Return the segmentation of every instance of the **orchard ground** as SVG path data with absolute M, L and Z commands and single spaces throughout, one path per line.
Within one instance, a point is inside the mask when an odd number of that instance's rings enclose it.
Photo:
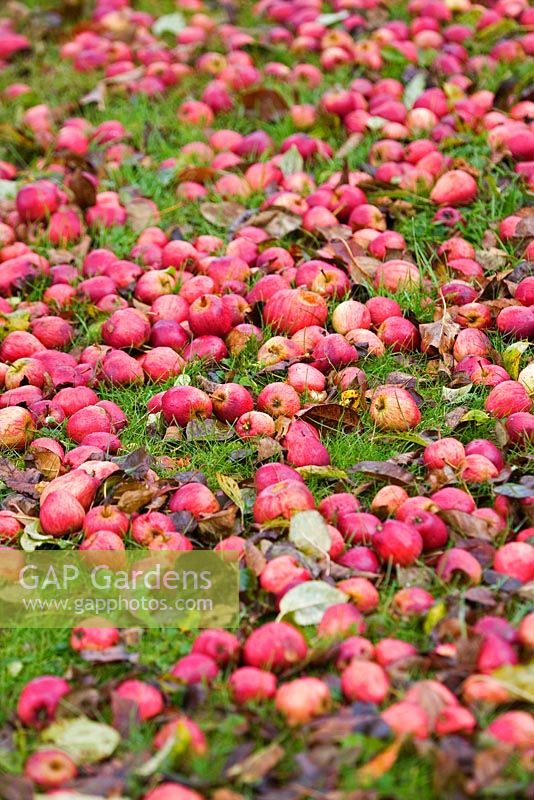
M 375 644 L 391 637 L 415 645 L 418 657 L 389 668 L 388 703 L 364 704 L 363 698 L 346 698 L 338 679 L 340 671 L 314 625 L 301 627 L 313 655 L 312 663 L 284 672 L 280 683 L 309 674 L 324 679 L 331 695 L 331 709 L 319 709 L 317 719 L 296 730 L 288 725 L 292 714 L 274 709 L 272 701 L 240 706 L 231 695 L 226 665 L 211 688 L 197 682 L 187 686 L 168 680 L 175 662 L 189 653 L 195 634 L 175 630 L 127 631 L 116 662 L 104 652 L 100 661 L 70 647 L 70 630 L 0 632 L 0 691 L 6 700 L 1 708 L 0 767 L 5 785 L 19 786 L 17 778 L 41 743 L 39 731 L 16 720 L 16 700 L 29 681 L 45 673 L 66 677 L 73 689 L 69 716 L 80 716 L 85 711 L 92 718 L 120 729 L 121 741 L 113 762 L 79 764 L 79 790 L 104 797 L 112 775 L 122 796 L 140 798 L 165 780 L 189 787 L 212 800 L 237 800 L 239 797 L 338 798 L 528 797 L 534 742 L 524 749 L 495 740 L 485 730 L 506 711 L 525 711 L 531 692 L 526 677 L 530 645 L 514 638 L 517 665 L 508 652 L 494 667 L 518 668 L 509 674 L 505 702 L 467 703 L 477 728 L 459 726 L 449 736 L 396 736 L 379 719 L 389 702 L 401 701 L 410 685 L 437 676 L 462 699 L 461 680 L 480 671 L 478 650 L 468 649 L 476 621 L 487 614 L 502 617 L 515 630 L 532 608 L 532 590 L 492 569 L 494 552 L 530 524 L 520 500 L 532 495 L 532 431 L 512 442 L 504 424 L 507 414 L 495 414 L 485 406 L 490 385 L 462 379 L 454 372 L 453 340 L 443 350 L 388 346 L 383 355 L 359 355 L 369 389 L 395 382 L 394 373 L 405 373 L 404 384 L 413 392 L 421 419 L 407 430 L 388 429 L 369 414 L 367 401 L 357 384 L 343 397 L 332 382 L 326 399 L 338 409 L 309 421 L 318 426 L 332 469 L 299 464 L 317 504 L 335 492 L 356 493 L 365 512 L 382 486 L 388 485 L 392 468 L 409 471 L 399 481 L 410 494 L 428 494 L 450 483 L 470 494 L 479 509 L 493 506 L 500 485 L 524 486 L 524 494 L 512 496 L 510 513 L 500 528 L 454 529 L 454 546 L 464 538 L 486 573 L 478 596 L 465 580 L 464 574 L 447 581 L 435 571 L 439 553 L 424 553 L 405 566 L 385 561 L 374 579 L 381 595 L 378 607 L 365 617 L 365 637 Z M 199 157 L 181 153 L 189 143 L 207 142 L 206 126 L 176 119 L 181 103 L 198 98 L 214 74 L 193 71 L 151 97 L 121 85 L 108 84 L 102 109 L 94 102 L 80 104 L 102 77 L 102 69 L 77 70 L 60 49 L 86 30 L 133 45 L 132 32 L 122 18 L 103 32 L 91 10 L 65 3 L 58 17 L 54 4 L 28 2 L 29 15 L 18 31 L 29 38 L 32 49 L 15 55 L 0 73 L 0 90 L 21 82 L 32 90 L 0 105 L 0 157 L 16 167 L 16 190 L 44 176 L 51 164 L 62 163 L 67 175 L 86 167 L 83 158 L 54 147 L 54 138 L 66 118 L 82 116 L 93 129 L 112 118 L 125 127 L 130 148 L 116 162 L 93 161 L 99 192 L 116 191 L 126 205 L 133 195 L 153 201 L 160 213 L 156 226 L 190 242 L 214 234 L 223 240 L 222 253 L 235 232 L 176 192 L 181 170 L 191 167 L 191 181 L 208 185 L 207 195 L 199 202 L 237 201 L 252 218 L 266 200 L 266 188 L 252 188 L 246 196 L 220 195 L 211 185 L 217 178 Z M 415 262 L 421 279 L 375 290 L 372 279 L 359 282 L 346 256 L 331 260 L 352 277 L 348 297 L 364 303 L 371 292 L 394 298 L 416 328 L 440 320 L 446 304 L 441 289 L 445 282 L 464 278 L 490 311 L 491 324 L 484 326 L 494 359 L 514 382 L 532 358 L 532 331 L 520 337 L 498 329 L 494 319 L 511 298 L 506 278 L 519 264 L 533 261 L 532 230 L 513 236 L 500 224 L 532 202 L 532 171 L 517 172 L 516 162 L 533 163 L 534 153 L 519 159 L 469 115 L 446 122 L 452 131 L 435 141 L 443 159 L 440 171 L 464 168 L 476 178 L 476 195 L 459 207 L 461 218 L 452 229 L 436 221 L 430 185 L 376 182 L 365 192 L 368 202 L 383 210 L 383 221 L 405 239 L 404 253 L 391 256 Z M 365 125 L 359 142 L 342 151 L 351 131 L 341 116 L 318 109 L 329 89 L 344 90 L 358 77 L 399 81 L 418 95 L 427 87 L 448 83 L 451 109 L 463 97 L 452 93 L 451 66 L 435 67 L 440 48 L 417 42 L 419 60 L 414 67 L 393 47 L 383 49 L 382 64 L 370 66 L 356 55 L 335 68 L 324 67 L 322 49 L 300 51 L 268 40 L 268 30 L 277 24 L 294 36 L 290 15 L 287 23 L 277 23 L 268 15 L 269 3 L 260 14 L 249 1 L 218 9 L 208 3 L 200 9 L 218 22 L 235 25 L 253 40 L 242 45 L 259 71 L 261 91 L 274 91 L 251 110 L 232 90 L 232 109 L 218 112 L 208 128 L 246 135 L 260 129 L 272 138 L 272 148 L 257 160 L 266 161 L 299 129 L 289 110 L 296 104 L 313 106 L 318 112 L 304 133 L 329 145 L 332 154 L 296 163 L 319 187 L 335 173 L 376 172 L 372 148 L 385 137 L 381 125 Z M 283 542 L 286 528 L 253 526 L 254 476 L 261 463 L 254 440 L 226 435 L 166 436 L 164 423 L 146 406 L 157 393 L 174 388 L 177 377 L 126 385 L 94 380 L 98 399 L 112 400 L 128 418 L 120 433 L 120 456 L 142 449 L 152 458 L 151 466 L 160 478 L 172 481 L 178 472 L 200 472 L 220 499 L 220 476 L 231 476 L 243 502 L 245 539 L 253 535 L 261 555 L 250 556 L 242 576 L 242 612 L 239 632 L 242 643 L 260 625 L 276 618 L 278 597 L 261 587 L 255 571 L 264 555 L 270 560 L 291 550 L 269 553 L 269 542 Z M 181 711 L 195 721 L 209 740 L 206 755 L 195 754 L 185 741 L 144 775 L 135 774 L 153 753 L 153 738 L 166 718 L 160 714 L 137 725 L 112 709 L 110 694 L 131 675 L 162 688 L 168 710 Z M 255 399 L 273 381 L 286 381 L 287 363 L 273 370 L 258 364 L 259 344 L 251 337 L 242 352 L 228 352 L 213 363 L 194 358 L 182 364 L 178 383 L 213 393 L 215 385 L 230 382 L 245 386 Z M 477 438 L 496 442 L 506 464 L 498 480 L 464 479 L 460 473 L 433 474 L 421 454 L 432 441 L 451 436 L 465 446 Z M 493 94 L 485 115 L 493 109 L 507 116 L 533 81 L 532 48 L 521 55 L 503 50 L 486 67 L 468 72 L 474 83 L 465 89 L 467 97 L 479 89 Z M 502 43 L 532 36 L 533 20 L 498 2 L 499 17 L 466 42 L 469 58 L 493 52 Z M 67 349 L 78 353 L 101 341 L 106 312 L 77 294 L 69 308 L 47 312 L 68 317 L 74 336 Z M 108 248 L 121 260 L 130 257 L 142 231 L 131 215 L 125 224 L 89 227 L 90 249 Z M 328 239 L 323 226 L 270 237 L 268 246 L 291 250 L 297 262 L 320 257 Z M 365 19 L 350 31 L 356 43 L 392 19 L 410 24 L 418 13 L 404 3 L 383 10 L 371 3 L 353 10 Z M 461 276 L 438 257 L 438 247 L 451 236 L 466 239 L 482 264 L 482 276 Z M 475 28 L 480 15 L 473 4 L 435 3 L 455 16 L 436 13 L 426 29 L 428 35 L 452 23 Z M 294 83 L 264 71 L 268 63 L 315 65 L 322 72 L 319 86 Z M 3 196 L 2 217 L 38 255 L 50 258 L 51 246 L 45 224 L 20 232 Z M 411 584 L 429 591 L 432 608 L 416 615 L 398 614 L 396 593 Z M 44 102 L 55 112 L 47 143 L 25 122 L 24 111 Z M 15 285 L 6 295 L 39 304 L 51 284 L 50 274 L 35 275 L 21 292 Z M 34 436 L 57 440 L 66 451 L 81 442 L 68 437 L 65 426 L 43 424 Z M 3 450 L 22 482 L 25 470 L 36 470 L 28 450 Z M 176 12 L 176 4 L 160 0 L 133 4 L 157 19 Z M 225 51 L 227 43 L 209 33 L 207 43 L 191 49 L 190 65 L 205 51 Z M 288 420 L 278 424 L 273 460 L 285 460 Z M 163 30 L 156 38 L 170 51 L 180 31 Z M 430 136 L 431 130 L 407 130 L 403 144 Z M 331 333 L 333 310 L 342 298 L 328 298 L 327 330 Z M 2 501 L 18 490 L 12 479 L 1 487 Z M 532 136 L 532 108 L 522 118 L 526 137 Z M 276 326 L 261 325 L 264 342 L 278 333 Z M 321 23 L 343 32 L 344 16 Z M 212 546 L 198 532 L 191 535 L 195 546 Z M 365 224 L 339 234 L 348 241 Z M 272 114 L 272 102 L 283 102 L 283 114 Z M 437 701 L 427 686 L 426 710 Z M 66 538 L 77 545 L 84 539 L 79 531 Z M 343 416 L 353 404 L 357 423 Z M 325 710 L 323 742 L 317 733 Z M 338 12 L 343 3 L 316 12 Z M 322 562 L 316 576 L 329 578 Z M 179 160 L 163 169 L 158 166 L 170 158 Z M 261 317 L 256 308 L 250 317 L 257 324 Z M 123 294 L 133 304 L 129 286 Z

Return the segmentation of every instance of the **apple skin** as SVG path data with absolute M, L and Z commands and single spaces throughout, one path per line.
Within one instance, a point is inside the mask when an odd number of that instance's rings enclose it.
M 315 717 L 325 713 L 330 707 L 332 700 L 329 688 L 321 679 L 314 677 L 302 677 L 281 685 L 277 689 L 275 699 L 275 708 L 283 714 L 289 727 L 305 724 Z
M 68 535 L 77 531 L 81 530 L 85 516 L 85 510 L 81 504 L 73 495 L 66 491 L 58 490 L 47 495 L 40 508 L 39 517 L 40 524 L 45 534 L 59 537 Z
M 165 782 L 148 792 L 143 796 L 143 800 L 204 800 L 204 796 L 182 784 L 173 782 Z
M 389 693 L 390 685 L 387 675 L 381 666 L 372 662 L 358 659 L 353 659 L 349 665 L 343 670 L 341 677 L 341 687 L 345 697 L 351 702 L 379 703 L 383 702 Z
M 400 701 L 392 704 L 381 713 L 381 718 L 391 729 L 398 736 L 408 735 L 412 736 L 416 739 L 427 739 L 430 734 L 430 725 L 428 717 L 425 711 L 418 704 L 407 701 Z
M 18 406 L 9 406 L 11 407 L 0 408 L 0 448 L 5 448 L 19 450 L 23 450 L 33 437 L 34 425 L 33 418 L 28 410 Z
M 263 624 L 251 633 L 246 641 L 244 649 L 244 660 L 246 665 L 275 672 L 279 672 L 304 660 L 307 654 L 307 647 L 304 637 L 296 628 L 286 622 L 272 622 Z
M 276 692 L 276 676 L 271 672 L 251 666 L 237 668 L 230 676 L 229 681 L 229 687 L 234 701 L 240 705 L 244 705 L 250 702 L 256 702 L 273 698 Z
M 208 487 L 200 483 L 190 483 L 184 485 L 177 490 L 172 496 L 169 503 L 169 509 L 171 512 L 188 511 L 196 518 L 215 513 L 221 509 L 215 496 Z
M 497 740 L 506 744 L 511 745 L 521 750 L 530 748 L 534 739 L 534 722 L 531 715 L 527 712 L 523 711 L 508 711 L 495 718 L 486 729 L 487 733 Z
M 192 645 L 191 652 L 205 655 L 213 659 L 219 666 L 223 667 L 235 661 L 239 658 L 241 647 L 240 643 L 236 636 L 228 631 L 216 628 L 202 631 L 196 638 Z
M 162 402 L 162 407 L 163 415 L 167 424 L 175 423 L 184 428 L 191 419 L 205 419 L 211 417 L 212 413 L 212 402 L 206 393 L 191 386 L 178 386 L 170 389 L 163 395 Z
M 280 416 L 292 417 L 301 409 L 300 399 L 296 390 L 288 384 L 276 382 L 267 385 L 259 394 L 257 400 L 257 406 L 258 410 L 269 414 L 275 419 Z
M 447 582 L 453 579 L 459 572 L 468 583 L 475 584 L 481 583 L 482 571 L 480 564 L 471 554 L 464 550 L 457 548 L 452 548 L 444 552 L 438 562 L 436 569 L 437 574 L 443 581 Z
M 242 415 L 254 409 L 254 401 L 251 394 L 244 386 L 234 383 L 227 383 L 222 385 L 213 392 L 211 396 L 211 400 L 214 412 L 218 419 L 224 422 L 233 423 Z
M 25 777 L 37 784 L 41 789 L 50 790 L 58 789 L 74 779 L 77 773 L 77 768 L 74 762 L 68 754 L 56 748 L 47 748 L 33 753 L 26 762 L 24 770 Z
M 383 561 L 390 561 L 401 566 L 408 566 L 415 562 L 423 550 L 423 539 L 415 527 L 408 523 L 395 520 L 387 520 L 375 534 L 372 539 L 372 546 Z
M 217 676 L 219 672 L 219 668 L 216 662 L 207 655 L 199 653 L 191 653 L 188 655 L 184 656 L 178 660 L 171 670 L 171 674 L 176 678 L 185 684 L 190 685 L 208 683 L 212 682 Z
M 17 714 L 23 725 L 39 729 L 44 727 L 54 719 L 56 710 L 61 698 L 70 691 L 70 684 L 65 680 L 55 676 L 43 675 L 28 682 L 23 689 L 19 697 L 17 705 Z
M 519 412 L 529 412 L 532 406 L 532 402 L 526 390 L 522 384 L 517 381 L 508 380 L 500 383 L 491 390 L 485 402 L 485 408 L 489 413 L 498 418 L 503 418 Z
M 463 170 L 458 169 L 447 172 L 439 178 L 431 192 L 430 197 L 431 201 L 437 205 L 455 206 L 468 204 L 477 197 L 478 190 L 477 185 L 473 177 L 468 173 Z
M 264 322 L 284 334 L 291 335 L 309 325 L 318 325 L 322 327 L 326 321 L 328 313 L 328 308 L 326 302 L 322 296 L 314 292 L 304 289 L 288 289 L 279 291 L 270 298 L 265 305 L 263 311 Z
M 125 700 L 129 700 L 136 704 L 139 716 L 142 721 L 148 720 L 162 712 L 164 707 L 164 700 L 160 691 L 152 685 L 137 679 L 129 679 L 119 684 L 115 691 L 118 696 Z
M 296 512 L 315 508 L 315 501 L 310 491 L 302 481 L 286 479 L 275 483 L 271 484 L 258 493 L 253 508 L 254 521 L 259 524 L 281 517 L 288 519 Z
M 417 426 L 421 420 L 421 414 L 411 394 L 406 390 L 400 387 L 387 385 L 377 389 L 373 394 L 369 411 L 372 419 L 379 428 L 383 430 L 406 431 Z

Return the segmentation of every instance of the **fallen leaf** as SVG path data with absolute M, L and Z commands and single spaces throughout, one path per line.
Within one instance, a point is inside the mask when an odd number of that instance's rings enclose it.
M 286 178 L 296 173 L 302 172 L 304 163 L 302 156 L 296 146 L 292 145 L 282 156 L 278 164 L 279 168 L 284 176 Z
M 28 779 L 18 776 L 7 774 L 2 771 L 2 775 L 0 785 L 0 797 L 3 800 L 34 800 L 33 783 Z
M 77 765 L 85 765 L 95 763 L 110 757 L 119 744 L 121 738 L 119 732 L 110 726 L 103 723 L 97 723 L 85 717 L 80 717 L 73 719 L 65 719 L 55 722 L 43 731 L 42 738 L 43 742 L 51 743 L 68 753 Z
M 327 556 L 331 545 L 331 538 L 328 529 L 327 524 L 321 514 L 315 510 L 305 510 L 293 514 L 290 520 L 289 535 L 289 541 L 293 543 L 298 550 L 309 556 L 322 557 Z
M 138 663 L 140 654 L 128 651 L 122 644 L 116 646 L 107 648 L 103 650 L 82 650 L 79 654 L 84 661 L 91 663 L 99 664 L 110 663 L 122 663 L 124 662 L 133 664 Z
M 236 505 L 231 506 L 213 514 L 207 515 L 198 520 L 198 527 L 201 532 L 210 534 L 218 540 L 234 533 L 236 523 L 237 509 Z
M 152 31 L 157 37 L 164 33 L 178 34 L 186 25 L 187 23 L 183 15 L 179 12 L 172 12 L 174 13 L 165 14 L 158 17 L 152 26 Z
M 260 576 L 267 562 L 265 557 L 259 548 L 250 541 L 245 541 L 245 561 L 246 567 L 252 571 L 256 576 Z
M 401 486 L 409 485 L 415 483 L 415 477 L 410 471 L 405 469 L 400 466 L 389 461 L 364 461 L 359 462 L 349 469 L 349 473 L 357 472 L 361 472 L 369 477 L 381 479 L 393 484 Z
M 218 171 L 208 166 L 188 166 L 179 172 L 176 177 L 179 182 L 192 181 L 204 184 L 214 179 L 219 174 Z
M 238 779 L 240 783 L 249 784 L 253 784 L 258 782 L 268 774 L 279 762 L 285 756 L 285 751 L 276 741 L 266 747 L 253 753 L 239 763 L 233 765 L 226 770 L 226 777 L 233 779 Z
M 284 115 L 288 111 L 289 105 L 281 93 L 274 89 L 258 88 L 242 93 L 241 98 L 242 104 L 246 111 L 253 112 L 256 117 L 264 121 L 273 121 Z
M 52 480 L 59 475 L 61 468 L 61 459 L 56 453 L 46 448 L 35 446 L 32 449 L 32 453 L 36 467 L 46 479 Z
M 256 444 L 258 461 L 263 462 L 261 461 L 270 460 L 279 457 L 283 450 L 283 449 L 280 443 L 271 437 L 263 437 L 258 440 Z
M 433 349 L 443 355 L 444 354 L 451 352 L 456 337 L 461 329 L 460 325 L 454 322 L 448 313 L 445 313 L 441 319 L 432 323 L 419 324 L 419 328 L 421 339 L 421 347 L 424 352 Z
M 492 672 L 491 676 L 510 692 L 510 694 L 529 703 L 534 703 L 534 663 L 520 665 L 507 665 Z
M 353 409 L 337 403 L 323 403 L 309 406 L 302 411 L 298 412 L 297 416 L 305 421 L 312 422 L 331 428 L 337 428 L 339 426 L 349 429 L 356 429 L 360 427 L 360 420 L 357 412 Z
M 121 492 L 117 504 L 119 509 L 124 512 L 130 514 L 137 512 L 143 507 L 149 504 L 158 494 L 160 490 L 157 484 L 145 484 L 139 483 L 136 488 L 126 489 Z M 135 482 L 132 482 L 132 486 L 135 486 Z
M 140 198 L 133 199 L 126 204 L 127 222 L 130 228 L 136 232 L 141 232 L 148 227 L 156 224 L 159 220 L 159 213 L 154 206 L 153 202 L 145 198 Z
M 69 181 L 69 188 L 73 194 L 76 203 L 80 208 L 85 209 L 96 204 L 96 185 L 83 170 L 78 168 L 73 171 Z
M 218 227 L 224 228 L 228 228 L 246 211 L 246 207 L 234 201 L 225 201 L 221 202 L 205 202 L 200 204 L 199 209 L 201 215 L 205 220 Z
M 122 696 L 116 692 L 111 692 L 111 701 L 112 723 L 114 729 L 119 732 L 122 739 L 128 739 L 131 735 L 134 729 L 139 726 L 141 719 L 139 705 L 133 700 Z
M 471 538 L 480 539 L 486 541 L 493 541 L 492 529 L 490 524 L 486 520 L 476 517 L 468 513 L 456 510 L 444 510 L 437 513 L 449 527 L 463 538 Z
M 296 471 L 304 478 L 315 477 L 320 479 L 341 480 L 346 480 L 349 474 L 344 470 L 331 466 L 326 465 L 322 466 L 318 465 L 309 465 L 296 468 Z
M 470 394 L 473 388 L 473 384 L 469 383 L 467 385 L 455 388 L 442 387 L 442 399 L 448 403 L 453 404 L 457 404 L 462 403 L 465 398 Z
M 252 216 L 246 220 L 246 224 L 261 228 L 273 239 L 281 239 L 296 230 L 300 229 L 302 222 L 302 218 L 296 214 L 292 214 L 286 210 L 274 205 Z
M 236 480 L 229 476 L 227 476 L 221 473 L 216 473 L 217 482 L 224 493 L 239 509 L 243 517 L 245 510 L 245 501 L 239 485 Z
M 359 780 L 365 783 L 375 781 L 385 774 L 390 771 L 396 762 L 401 749 L 404 742 L 404 738 L 397 738 L 394 742 L 363 766 L 357 770 L 357 775 Z
M 6 458 L 0 458 L 0 482 L 3 482 L 8 488 L 36 499 L 40 496 L 36 487 L 40 480 L 40 473 L 38 469 L 19 470 Z
M 345 602 L 349 599 L 347 595 L 324 581 L 315 580 L 301 583 L 288 590 L 279 601 L 279 610 L 278 621 L 288 614 L 292 614 L 295 622 L 300 625 L 315 625 L 319 624 L 325 612 L 330 606 Z
M 106 107 L 105 98 L 106 100 L 106 85 L 104 81 L 99 81 L 92 90 L 80 98 L 80 103 L 82 106 L 96 104 L 99 111 L 104 111 Z
M 221 423 L 217 420 L 210 418 L 208 419 L 200 419 L 190 420 L 186 426 L 185 436 L 187 441 L 224 441 L 233 438 L 234 434 L 233 430 L 229 427 Z
M 424 71 L 417 71 L 405 87 L 402 99 L 403 103 L 408 110 L 412 109 L 415 102 L 425 89 L 427 76 Z

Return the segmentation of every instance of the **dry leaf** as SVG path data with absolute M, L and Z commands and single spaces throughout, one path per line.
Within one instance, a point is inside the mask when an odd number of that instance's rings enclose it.
M 127 220 L 128 225 L 136 232 L 141 232 L 148 227 L 156 224 L 159 220 L 159 214 L 152 201 L 140 197 L 133 199 L 126 204 Z
M 246 211 L 246 207 L 234 201 L 224 201 L 222 202 L 205 202 L 200 204 L 199 208 L 201 216 L 207 221 L 218 227 L 227 228 L 231 227 L 242 215 Z
M 233 779 L 238 779 L 240 783 L 253 784 L 258 782 L 273 769 L 285 755 L 284 749 L 278 743 L 274 742 L 268 746 L 251 754 L 240 763 L 232 765 L 226 772 L 227 777 Z
M 401 486 L 405 486 L 415 483 L 415 478 L 410 471 L 405 469 L 400 466 L 389 461 L 361 461 L 350 468 L 349 472 L 360 472 L 369 477 L 381 479 L 389 483 Z
M 292 214 L 286 210 L 275 206 L 272 206 L 256 214 L 246 220 L 246 226 L 250 225 L 261 228 L 273 239 L 281 239 L 288 234 L 300 228 L 302 224 L 302 218 L 296 214 Z
M 284 97 L 277 91 L 273 89 L 259 88 L 245 92 L 241 94 L 241 100 L 244 107 L 248 112 L 253 112 L 254 116 L 264 121 L 273 121 L 284 115 L 288 109 L 288 104 Z
M 402 746 L 404 742 L 404 738 L 398 738 L 393 743 L 367 763 L 357 771 L 358 779 L 363 782 L 371 782 L 378 779 L 392 768 L 396 762 Z
M 326 403 L 310 406 L 297 414 L 300 419 L 333 428 L 341 427 L 349 429 L 356 429 L 360 427 L 360 420 L 358 414 L 353 408 L 349 408 L 337 403 Z

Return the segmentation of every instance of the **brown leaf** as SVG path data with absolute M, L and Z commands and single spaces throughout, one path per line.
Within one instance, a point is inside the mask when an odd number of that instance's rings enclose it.
M 83 209 L 96 204 L 96 187 L 89 177 L 83 170 L 78 168 L 74 170 L 69 181 L 69 187 L 73 193 L 75 202 Z
M 2 773 L 0 784 L 0 797 L 4 800 L 33 800 L 34 795 L 32 782 L 25 778 L 20 777 L 4 773 Z
M 347 139 L 344 143 L 338 150 L 335 154 L 335 159 L 341 159 L 347 156 L 359 145 L 363 138 L 363 133 L 352 133 Z
M 433 349 L 442 354 L 450 352 L 454 344 L 454 341 L 460 330 L 461 326 L 453 322 L 449 314 L 445 313 L 439 321 L 419 325 L 419 329 L 421 337 L 421 347 L 424 352 Z
M 209 419 L 200 419 L 190 420 L 186 426 L 185 436 L 188 441 L 224 441 L 230 439 L 234 436 L 233 430 L 229 427 L 221 423 L 217 420 L 211 418 Z
M 79 101 L 82 106 L 93 104 L 96 104 L 99 111 L 104 111 L 106 107 L 105 101 L 106 95 L 106 85 L 104 81 L 99 81 L 95 87 L 88 93 L 83 96 Z
M 469 787 L 473 794 L 491 785 L 499 777 L 506 766 L 512 755 L 514 750 L 513 746 L 500 743 L 499 745 L 479 751 L 475 754 L 474 763 L 474 780 L 470 782 Z
M 296 214 L 292 214 L 286 210 L 275 206 L 271 206 L 246 220 L 246 225 L 252 225 L 263 229 L 272 239 L 280 239 L 292 232 L 299 229 L 302 224 L 302 218 Z
M 113 727 L 119 732 L 124 739 L 128 739 L 135 728 L 139 726 L 141 720 L 139 707 L 137 703 L 129 698 L 123 697 L 116 692 L 112 692 L 111 697 L 112 723 Z
M 256 442 L 258 461 L 270 460 L 277 457 L 281 454 L 283 449 L 279 442 L 270 437 L 263 437 Z
M 510 257 L 506 252 L 496 247 L 491 247 L 475 251 L 475 258 L 483 267 L 486 272 L 496 272 L 504 269 Z
M 98 712 L 101 700 L 101 695 L 97 689 L 89 687 L 90 688 L 81 688 L 70 692 L 60 701 L 56 715 L 57 719 L 71 719 L 75 714 L 92 717 Z
M 534 237 L 534 215 L 529 214 L 529 215 L 524 217 L 517 225 L 512 238 L 530 238 Z
M 400 466 L 389 461 L 361 461 L 350 468 L 349 472 L 360 472 L 369 477 L 382 480 L 400 486 L 406 486 L 414 483 L 415 479 L 414 475 L 409 471 Z
M 198 527 L 201 532 L 213 536 L 218 540 L 232 534 L 234 532 L 237 515 L 238 510 L 236 506 L 232 504 L 227 508 L 213 514 L 207 515 L 198 520 Z
M 218 171 L 208 166 L 189 166 L 180 171 L 177 177 L 178 182 L 192 181 L 203 184 L 213 180 L 219 174 Z
M 331 428 L 336 428 L 340 424 L 343 428 L 352 429 L 356 429 L 360 427 L 360 420 L 358 414 L 354 409 L 343 406 L 337 403 L 326 403 L 310 406 L 297 414 L 299 418 L 309 422 L 313 422 Z
M 218 227 L 227 228 L 231 227 L 235 222 L 246 210 L 246 207 L 234 201 L 224 201 L 222 202 L 205 202 L 200 204 L 199 208 L 201 216 L 207 221 Z
M 251 754 L 239 763 L 233 765 L 227 769 L 226 774 L 228 778 L 239 779 L 239 782 L 247 784 L 253 784 L 258 782 L 268 774 L 279 762 L 284 757 L 285 751 L 278 743 L 274 742 L 266 747 Z
M 0 458 L 0 480 L 9 488 L 20 493 L 36 499 L 40 496 L 36 487 L 40 480 L 41 475 L 38 469 L 19 470 L 6 458 Z
M 254 116 L 264 121 L 273 121 L 284 115 L 288 109 L 288 104 L 283 96 L 277 91 L 273 89 L 259 88 L 245 92 L 241 94 L 241 100 L 244 107 L 247 111 L 252 112 Z
M 261 574 L 267 562 L 266 558 L 258 547 L 248 540 L 245 544 L 245 563 L 248 569 L 250 569 L 257 577 Z
M 479 518 L 465 512 L 454 510 L 438 511 L 438 514 L 449 527 L 463 538 L 470 538 L 479 539 L 485 541 L 492 541 L 491 528 L 490 524 L 485 520 Z
M 101 650 L 83 650 L 79 653 L 82 659 L 90 663 L 116 663 L 120 662 L 137 663 L 139 659 L 139 654 L 130 652 L 122 645 L 111 647 Z
M 48 449 L 39 447 L 33 447 L 32 452 L 36 468 L 40 471 L 43 476 L 49 480 L 52 480 L 59 475 L 61 468 L 61 459 L 57 454 Z
M 126 204 L 127 220 L 129 226 L 136 232 L 141 232 L 146 228 L 155 224 L 159 221 L 159 212 L 155 208 L 153 202 L 145 198 L 140 198 L 133 199 Z
M 149 504 L 158 494 L 160 490 L 157 484 L 152 485 L 133 482 L 131 484 L 137 488 L 126 489 L 121 493 L 117 504 L 119 509 L 129 514 L 136 512 L 144 506 Z

